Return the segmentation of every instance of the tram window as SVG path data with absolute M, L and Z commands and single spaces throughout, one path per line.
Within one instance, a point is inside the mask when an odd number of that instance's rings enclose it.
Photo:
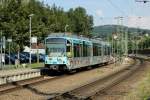
M 93 46 L 93 56 L 96 56 L 96 47 L 94 43 Z
M 88 57 L 91 56 L 91 46 L 90 45 L 86 46 L 88 47 L 87 50 L 87 55 Z
M 102 52 L 101 54 L 102 51 L 100 46 L 98 49 L 98 56 L 101 56 Z
M 96 46 L 96 56 L 98 56 L 98 46 Z
M 83 46 L 84 45 L 80 44 L 80 57 L 83 57 Z
M 86 46 L 85 42 L 83 42 L 83 57 L 87 57 L 87 44 Z
M 84 43 L 86 42 L 83 42 L 83 43 L 83 57 L 87 57 L 91 56 L 91 46 Z
M 105 46 L 104 48 L 105 52 L 104 50 L 105 53 L 103 54 L 107 55 L 107 46 Z
M 108 55 L 110 55 L 111 49 L 112 48 L 108 47 Z
M 97 44 L 93 44 L 93 56 L 99 56 L 99 48 Z
M 80 57 L 80 45 L 75 43 L 74 44 L 74 57 Z
M 106 55 L 106 49 L 105 44 L 103 48 L 104 52 L 104 55 Z

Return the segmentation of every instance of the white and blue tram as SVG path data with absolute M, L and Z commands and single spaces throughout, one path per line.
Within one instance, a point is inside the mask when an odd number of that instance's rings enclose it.
M 110 56 L 111 48 L 109 43 L 98 40 L 91 39 L 70 35 L 56 33 L 48 36 L 45 40 L 46 51 L 45 62 L 45 67 L 49 69 L 60 71 L 72 71 L 72 70 L 84 67 L 101 64 L 103 63 L 107 63 L 111 60 L 112 60 Z

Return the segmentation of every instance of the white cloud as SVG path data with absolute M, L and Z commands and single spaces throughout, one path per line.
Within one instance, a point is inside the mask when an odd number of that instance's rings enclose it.
M 129 17 L 128 18 L 128 19 L 127 23 L 128 21 L 127 25 L 130 27 L 137 27 L 145 29 L 150 29 L 150 16 L 145 16 L 147 17 L 141 16 L 143 17 L 135 16 L 131 16 Z
M 102 17 L 103 15 L 103 11 L 99 9 L 97 11 L 96 9 L 96 14 L 98 17 Z

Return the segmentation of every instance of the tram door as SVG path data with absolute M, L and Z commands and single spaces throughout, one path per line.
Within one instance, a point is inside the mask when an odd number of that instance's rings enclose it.
M 67 45 L 66 49 L 67 47 L 66 52 L 68 58 L 72 58 L 73 56 L 72 49 L 72 45 L 70 41 L 68 39 L 67 42 L 67 44 L 66 47 Z

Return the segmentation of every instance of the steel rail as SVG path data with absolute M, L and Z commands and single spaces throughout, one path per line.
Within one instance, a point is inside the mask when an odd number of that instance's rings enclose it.
M 12 82 L 5 84 L 0 85 L 0 95 L 1 95 L 15 91 L 20 89 L 24 89 L 29 86 L 31 86 L 35 85 L 33 86 L 43 84 L 47 82 L 54 81 L 58 79 L 64 78 L 68 76 L 69 75 L 64 74 L 66 75 L 57 76 L 53 77 L 48 78 L 50 77 L 45 78 L 45 76 L 40 76 L 28 79 L 18 81 L 14 82 Z M 85 70 L 81 71 L 75 74 L 79 74 L 83 72 L 90 71 L 88 70 Z M 112 63 L 107 64 L 110 65 L 114 63 Z M 94 70 L 96 68 L 98 68 L 96 67 L 94 68 L 92 69 Z M 102 66 L 104 65 L 99 65 Z
M 66 100 L 64 99 L 71 100 L 82 100 L 86 99 L 85 100 L 90 98 L 92 96 L 96 94 L 97 92 L 104 91 L 104 89 L 111 87 L 114 85 L 115 85 L 124 79 L 128 77 L 127 76 L 131 75 L 137 68 L 138 70 L 139 65 L 140 67 L 139 61 L 135 61 L 134 64 L 131 65 L 126 67 L 123 69 L 116 72 L 110 74 L 102 78 L 94 80 L 93 82 L 90 82 L 86 84 L 82 85 L 77 88 L 73 89 L 74 90 L 68 91 L 66 92 L 55 96 L 51 98 L 48 99 L 53 100 Z
M 45 76 L 41 76 L 29 79 L 19 81 L 15 82 L 13 82 L 6 84 L 0 86 L 0 95 L 15 91 L 21 89 L 25 88 L 29 86 L 31 86 L 35 85 L 33 86 L 43 84 L 47 82 L 53 81 L 61 78 L 66 77 L 66 75 L 63 75 L 61 76 L 57 77 L 59 76 L 52 77 L 48 78 L 50 77 L 45 78 Z

